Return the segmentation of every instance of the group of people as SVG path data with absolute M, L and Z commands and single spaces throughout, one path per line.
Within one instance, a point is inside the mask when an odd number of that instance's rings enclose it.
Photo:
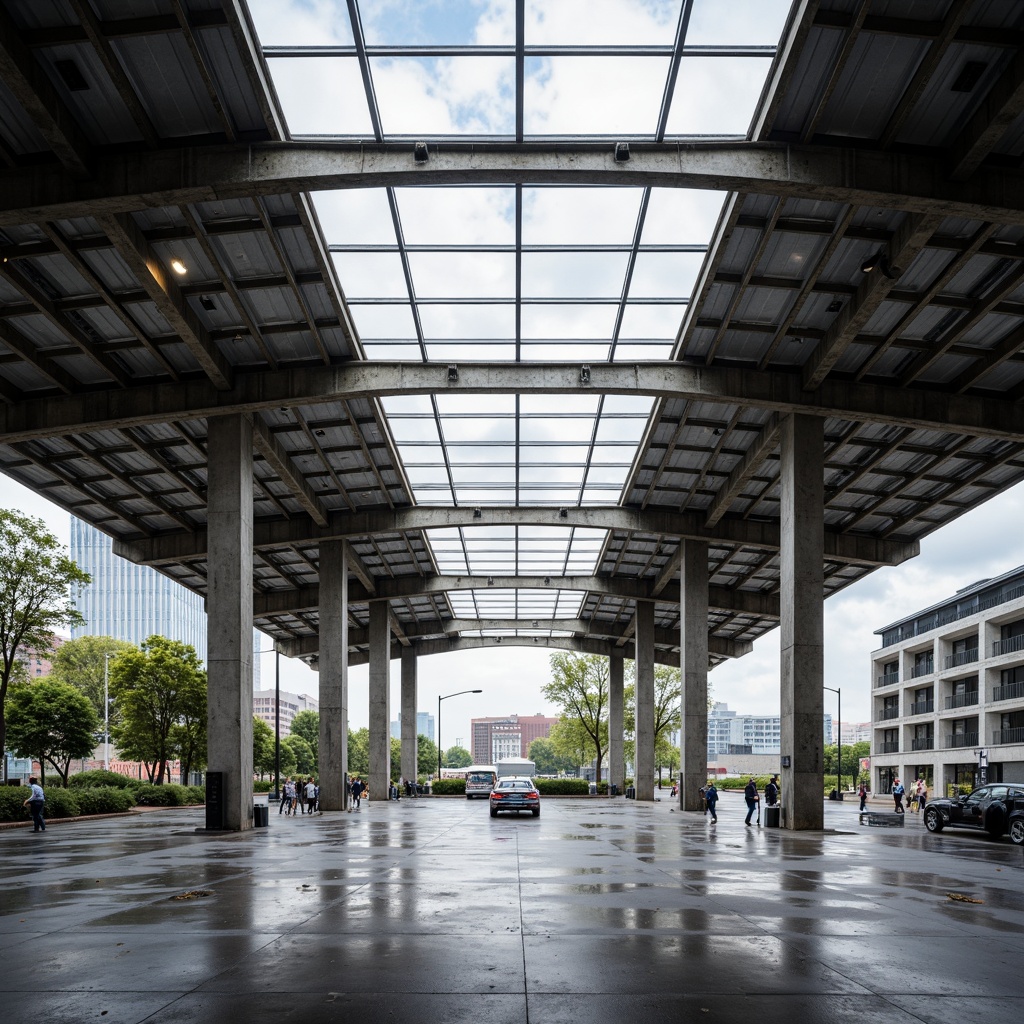
M 744 790 L 744 797 L 747 808 L 745 825 L 750 826 L 755 809 L 758 813 L 758 824 L 760 820 L 760 805 L 761 797 L 754 778 L 750 776 Z M 700 792 L 704 802 L 704 815 L 711 814 L 712 824 L 717 823 L 717 805 L 719 798 L 719 793 L 713 780 L 709 780 L 706 786 Z M 764 794 L 766 806 L 775 807 L 780 799 L 779 776 L 775 773 L 766 784 Z
M 907 805 L 913 814 L 924 810 L 927 803 L 927 784 L 925 778 L 919 777 L 908 792 L 899 778 L 895 779 L 891 793 L 894 800 L 894 811 L 898 814 L 904 814 L 905 810 L 903 802 L 906 797 Z
M 283 785 L 283 790 L 279 807 L 279 813 L 291 814 L 305 813 L 312 814 L 318 812 L 322 813 L 319 807 L 320 788 L 313 776 L 304 781 L 300 778 L 293 779 L 286 776 Z

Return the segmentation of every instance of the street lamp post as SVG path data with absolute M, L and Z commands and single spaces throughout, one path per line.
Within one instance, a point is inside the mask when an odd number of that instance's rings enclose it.
M 837 693 L 837 797 L 841 800 L 842 788 L 842 776 L 841 753 L 842 749 L 841 738 L 841 688 L 833 688 L 826 686 L 822 688 L 828 691 Z
M 482 689 L 474 689 L 472 690 L 465 690 L 443 696 L 438 696 L 437 738 L 438 736 L 438 755 L 437 778 L 441 780 L 441 766 L 442 755 L 441 734 L 441 702 L 445 699 L 467 693 L 481 693 Z
M 280 652 L 276 648 L 258 650 L 258 654 L 274 652 L 276 656 L 275 665 L 275 777 L 274 790 L 270 800 L 280 802 Z
M 105 652 L 104 657 L 104 769 L 109 771 L 109 707 L 108 684 L 108 670 L 110 654 Z

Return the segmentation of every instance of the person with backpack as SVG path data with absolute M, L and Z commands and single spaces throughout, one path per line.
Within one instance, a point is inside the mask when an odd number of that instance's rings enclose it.
M 865 784 L 861 782 L 859 787 L 858 794 L 860 802 L 859 811 L 864 812 L 866 807 L 866 803 L 868 792 Z
M 713 781 L 709 781 L 705 789 L 704 794 L 707 810 L 711 815 L 712 819 L 712 823 L 717 823 L 717 816 L 716 807 L 718 800 L 718 792 Z
M 751 776 L 744 790 L 744 797 L 748 808 L 745 820 L 745 825 L 750 827 L 755 808 L 757 808 L 759 813 L 760 796 L 758 792 L 755 780 Z
M 765 801 L 767 806 L 772 807 L 778 805 L 779 799 L 778 774 L 771 776 L 769 782 L 766 786 L 765 793 Z
M 279 807 L 279 813 L 291 814 L 295 795 L 295 784 L 289 776 L 284 779 L 283 791 Z
M 351 783 L 350 790 L 353 804 L 358 809 L 360 806 L 361 796 L 365 788 L 364 784 L 357 775 Z

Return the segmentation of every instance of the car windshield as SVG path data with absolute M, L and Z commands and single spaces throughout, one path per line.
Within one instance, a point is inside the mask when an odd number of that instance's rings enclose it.
M 503 789 L 529 790 L 533 788 L 531 783 L 527 781 L 504 781 L 499 784 L 498 788 Z

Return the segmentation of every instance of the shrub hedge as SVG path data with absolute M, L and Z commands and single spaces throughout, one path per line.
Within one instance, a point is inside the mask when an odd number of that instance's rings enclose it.
M 549 779 L 536 779 L 535 784 L 539 792 L 543 795 L 589 795 L 589 784 L 587 780 L 578 778 L 559 778 Z
M 274 788 L 274 784 L 273 780 L 256 780 L 253 784 L 253 789 L 255 793 L 268 793 Z
M 130 789 L 111 787 L 76 788 L 73 792 L 79 807 L 79 815 L 95 815 L 107 813 L 122 813 L 131 809 L 135 804 L 135 797 Z
M 133 785 L 132 790 L 135 795 L 136 803 L 141 806 L 183 806 L 190 802 L 189 795 L 189 788 L 176 784 L 169 784 L 157 785 L 146 782 Z
M 122 789 L 126 789 L 140 781 L 118 773 L 101 769 L 86 771 L 70 776 L 68 782 L 68 788 L 77 789 L 101 787 Z
M 460 778 L 441 778 L 443 779 L 431 781 L 431 793 L 434 795 L 465 795 L 465 780 Z

